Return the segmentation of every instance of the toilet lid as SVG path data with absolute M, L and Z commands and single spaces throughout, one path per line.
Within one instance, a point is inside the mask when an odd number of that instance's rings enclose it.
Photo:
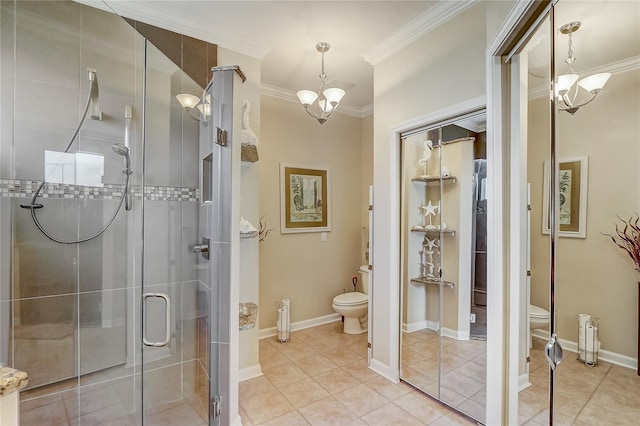
M 334 298 L 334 303 L 342 305 L 355 305 L 364 303 L 368 302 L 368 295 L 358 292 L 348 292 L 339 295 Z
M 550 315 L 548 311 L 540 307 L 534 305 L 530 305 L 530 313 L 531 317 L 544 318 L 549 318 Z

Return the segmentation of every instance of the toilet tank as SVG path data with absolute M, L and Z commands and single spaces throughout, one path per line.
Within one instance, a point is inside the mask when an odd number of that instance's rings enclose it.
M 361 275 L 362 286 L 363 292 L 364 294 L 368 294 L 369 290 L 369 269 L 368 265 L 362 265 L 359 270 L 359 272 Z

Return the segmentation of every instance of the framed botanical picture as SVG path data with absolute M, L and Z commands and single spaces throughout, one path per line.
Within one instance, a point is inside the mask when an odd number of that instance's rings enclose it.
M 281 233 L 322 232 L 331 231 L 330 212 L 330 184 L 328 168 L 309 168 L 296 165 L 281 163 L 280 168 L 281 194 Z
M 559 237 L 586 238 L 587 189 L 588 177 L 588 156 L 560 159 L 558 162 L 559 166 L 558 177 L 559 182 L 558 191 L 558 207 Z M 544 186 L 542 230 L 543 234 L 550 234 L 549 214 L 550 204 L 550 161 L 544 161 Z

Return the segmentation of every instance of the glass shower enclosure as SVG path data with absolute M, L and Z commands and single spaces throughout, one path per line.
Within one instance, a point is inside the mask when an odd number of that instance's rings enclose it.
M 218 424 L 216 398 L 220 392 L 220 345 L 228 340 L 229 311 L 220 312 L 221 297 L 228 296 L 229 276 L 212 269 L 222 265 L 219 251 L 210 259 L 202 243 L 225 225 L 231 218 L 203 201 L 201 194 L 203 176 L 210 191 L 225 180 L 222 162 L 231 159 L 218 156 L 211 170 L 200 168 L 203 146 L 212 152 L 215 124 L 182 108 L 175 95 L 188 93 L 201 97 L 204 107 L 213 98 L 118 15 L 68 1 L 3 1 L 1 6 L 0 109 L 0 362 L 29 373 L 29 385 L 21 394 L 22 424 L 97 424 L 103 422 L 118 424 Z

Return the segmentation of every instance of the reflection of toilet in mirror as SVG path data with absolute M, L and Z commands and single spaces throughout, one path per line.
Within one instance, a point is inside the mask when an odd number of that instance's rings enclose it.
M 530 322 L 530 338 L 529 347 L 532 348 L 532 339 L 534 329 L 548 328 L 550 317 L 549 311 L 535 305 L 530 305 L 529 324 Z
M 367 332 L 368 328 L 368 302 L 369 280 L 369 272 L 368 265 L 362 265 L 359 271 L 361 278 L 363 294 L 356 291 L 343 293 L 336 296 L 333 300 L 332 306 L 335 311 L 344 317 L 344 333 L 349 334 L 359 334 Z

